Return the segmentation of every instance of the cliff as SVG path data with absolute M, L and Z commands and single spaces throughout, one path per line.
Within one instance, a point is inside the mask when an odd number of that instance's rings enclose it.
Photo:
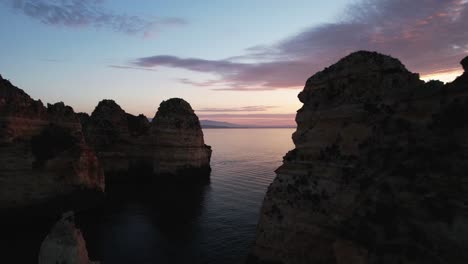
M 97 106 L 89 118 L 81 114 L 80 119 L 84 128 L 86 140 L 94 147 L 101 162 L 108 182 L 128 180 L 129 176 L 134 180 L 139 180 L 140 175 L 146 173 L 152 162 L 152 145 L 149 130 L 150 123 L 146 117 L 142 115 L 138 117 L 128 114 L 117 104 L 112 100 L 102 100 Z M 136 172 L 132 175 L 128 175 L 129 171 Z
M 22 207 L 41 203 L 82 190 L 95 190 L 102 191 L 104 187 L 104 176 L 96 156 L 89 146 L 85 143 L 80 123 L 72 108 L 61 103 L 45 106 L 39 101 L 33 100 L 22 90 L 14 86 L 8 81 L 0 77 L 0 202 L 0 208 Z
M 80 113 L 80 119 L 84 128 L 87 141 L 95 148 L 98 156 L 103 165 L 107 181 L 138 181 L 145 180 L 153 175 L 166 175 L 179 176 L 185 173 L 192 174 L 204 173 L 208 174 L 210 170 L 210 163 L 211 149 L 204 144 L 203 134 L 197 117 L 188 103 L 181 99 L 171 99 L 162 103 L 151 124 L 144 115 L 134 116 L 125 112 L 118 104 L 111 100 L 105 100 L 101 101 L 90 116 Z
M 207 146 L 204 142 L 203 132 L 198 118 L 189 104 L 182 99 L 174 98 L 162 102 L 155 116 L 152 121 L 151 128 L 152 135 L 155 143 L 154 163 L 154 172 L 157 174 L 182 175 L 189 174 L 195 174 L 204 175 L 209 173 L 211 169 L 209 165 L 212 151 L 210 146 Z
M 293 135 L 295 149 L 287 153 L 274 181 L 269 187 L 263 204 L 255 243 L 250 261 L 264 263 L 335 263 L 339 264 L 368 263 L 468 263 L 468 180 L 467 145 L 468 119 L 465 113 L 468 109 L 468 72 L 464 74 L 452 83 L 446 84 L 434 81 L 426 83 L 420 80 L 418 75 L 410 72 L 396 59 L 376 53 L 360 51 L 352 54 L 308 79 L 299 99 L 304 104 L 295 117 L 299 128 Z M 468 66 L 468 57 L 461 62 L 466 72 Z

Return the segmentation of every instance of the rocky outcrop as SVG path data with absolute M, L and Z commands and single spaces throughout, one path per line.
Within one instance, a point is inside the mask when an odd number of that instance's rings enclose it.
M 90 264 L 94 263 L 96 264 L 99 262 L 93 262 L 89 260 L 88 253 L 85 241 L 80 230 L 76 228 L 74 221 L 73 213 L 65 213 L 60 221 L 58 221 L 44 240 L 41 245 L 38 262 L 40 264 L 54 264 L 58 263 L 77 264 Z
M 150 177 L 154 175 L 170 174 L 176 176 L 183 174 L 208 174 L 210 170 L 209 163 L 212 149 L 204 144 L 203 135 L 198 118 L 188 103 L 181 99 L 171 99 L 162 103 L 151 124 L 144 115 L 134 116 L 125 112 L 118 104 L 111 100 L 102 100 L 88 118 L 85 114 L 80 115 L 85 132 L 86 139 L 95 148 L 104 168 L 108 182 L 117 181 L 140 181 L 144 177 Z
M 40 101 L 33 100 L 23 91 L 14 86 L 8 81 L 0 78 L 0 208 L 8 208 L 28 206 L 44 202 L 57 197 L 83 190 L 97 190 L 102 191 L 104 187 L 104 176 L 96 156 L 89 146 L 85 143 L 80 124 L 72 108 L 61 103 L 50 105 L 46 108 Z
M 107 182 L 129 180 L 129 176 L 133 180 L 138 181 L 141 175 L 147 173 L 152 163 L 152 143 L 149 131 L 150 124 L 148 120 L 144 115 L 134 116 L 127 113 L 117 104 L 112 100 L 102 100 L 87 120 L 83 115 L 81 119 L 85 132 L 85 136 L 87 140 L 95 149 L 99 158 L 102 163 L 106 176 Z
M 37 101 L 32 99 L 22 90 L 12 85 L 9 81 L 4 79 L 0 75 L 0 143 L 11 143 L 14 139 L 28 138 L 38 133 L 45 124 L 47 124 L 47 110 L 44 106 L 41 101 Z
M 211 147 L 205 144 L 202 130 L 198 118 L 189 104 L 182 99 L 176 98 L 162 102 L 155 116 L 152 121 L 151 129 L 155 144 L 154 163 L 154 173 L 159 174 L 179 175 L 188 174 L 206 174 L 210 172 Z
M 352 54 L 308 79 L 299 99 L 304 104 L 296 116 L 298 127 L 293 136 L 295 149 L 287 153 L 274 181 L 269 188 L 263 204 L 251 261 L 264 263 L 385 263 L 468 263 L 468 162 L 468 119 L 465 113 L 468 109 L 468 72 L 450 84 L 435 82 L 423 83 L 417 74 L 411 73 L 396 59 L 375 53 L 361 51 Z M 467 70 L 468 58 L 462 61 L 463 68 Z

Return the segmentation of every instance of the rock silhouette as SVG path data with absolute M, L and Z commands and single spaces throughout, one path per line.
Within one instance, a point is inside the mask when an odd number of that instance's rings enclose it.
M 201 175 L 209 175 L 210 167 L 211 148 L 204 144 L 203 134 L 198 118 L 188 103 L 181 99 L 171 99 L 162 103 L 160 109 L 151 123 L 144 115 L 134 116 L 127 113 L 112 100 L 102 100 L 91 115 L 84 113 L 76 114 L 72 108 L 61 102 L 45 107 L 41 101 L 32 99 L 22 90 L 14 86 L 8 80 L 0 79 L 0 208 L 18 208 L 38 205 L 60 197 L 78 193 L 88 190 L 102 192 L 106 181 L 119 180 L 141 182 L 142 178 L 156 175 L 187 176 L 191 179 Z
M 57 197 L 67 195 L 84 190 L 95 190 L 99 192 L 104 190 L 104 176 L 96 156 L 93 151 L 86 143 L 83 136 L 80 123 L 72 108 L 62 103 L 58 103 L 44 107 L 41 101 L 33 100 L 23 91 L 0 77 L 0 208 L 24 207 L 44 202 Z
M 308 79 L 299 99 L 304 104 L 296 116 L 298 127 L 293 136 L 295 149 L 287 153 L 274 181 L 269 187 L 263 204 L 255 243 L 250 260 L 260 263 L 348 263 L 468 263 L 468 216 L 467 212 L 468 196 L 467 134 L 468 130 L 468 76 L 466 72 L 451 84 L 434 81 L 426 83 L 420 80 L 418 75 L 410 72 L 396 59 L 376 53 L 361 51 L 352 54 Z M 466 57 L 461 63 L 466 71 L 468 62 Z

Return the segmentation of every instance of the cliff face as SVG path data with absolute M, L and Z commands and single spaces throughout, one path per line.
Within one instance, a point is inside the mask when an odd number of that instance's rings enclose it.
M 47 123 L 47 110 L 44 106 L 41 101 L 36 101 L 32 99 L 23 91 L 12 85 L 9 81 L 4 79 L 0 75 L 0 143 L 8 143 L 18 138 L 28 138 L 35 134 L 37 134 L 43 125 Z
M 149 166 L 152 162 L 151 157 L 152 146 L 149 133 L 149 122 L 145 116 L 136 117 L 126 113 L 118 104 L 111 100 L 102 100 L 88 119 L 85 115 L 80 115 L 84 129 L 86 139 L 95 149 L 99 158 L 102 163 L 106 175 L 106 179 L 110 182 L 116 180 L 124 180 L 127 176 L 127 172 L 134 170 L 141 170 Z
M 295 117 L 299 127 L 293 136 L 295 149 L 287 153 L 274 181 L 269 188 L 263 204 L 252 260 L 260 262 L 295 263 L 468 263 L 468 194 L 468 149 L 468 119 L 465 113 L 468 109 L 468 72 L 450 84 L 435 82 L 423 83 L 417 74 L 410 73 L 397 59 L 375 53 L 356 52 L 308 79 L 299 99 L 304 104 Z M 462 61 L 465 71 L 468 67 L 468 58 Z
M 83 189 L 98 190 L 104 190 L 104 177 L 96 156 L 85 142 L 82 133 L 80 124 L 72 108 L 59 103 L 46 107 L 39 101 L 33 100 L 23 91 L 14 86 L 8 81 L 0 78 L 0 204 L 0 208 L 6 208 L 33 205 L 42 202 Z
M 115 179 L 120 181 L 135 180 L 143 174 L 164 174 L 179 175 L 185 172 L 192 174 L 199 172 L 209 173 L 210 168 L 209 164 L 211 152 L 210 148 L 204 144 L 203 135 L 198 119 L 188 103 L 181 99 L 171 99 L 162 103 L 151 124 L 144 115 L 134 116 L 127 113 L 112 100 L 102 100 L 89 118 L 81 113 L 80 118 L 85 129 L 86 138 L 95 148 L 99 157 L 103 164 L 107 179 L 111 181 Z
M 211 147 L 205 144 L 202 131 L 199 120 L 189 104 L 184 100 L 176 98 L 162 102 L 155 116 L 152 121 L 151 128 L 152 135 L 155 143 L 154 163 L 154 172 L 157 174 L 164 174 L 177 175 L 189 173 L 207 174 L 211 171 L 209 163 L 211 156 Z

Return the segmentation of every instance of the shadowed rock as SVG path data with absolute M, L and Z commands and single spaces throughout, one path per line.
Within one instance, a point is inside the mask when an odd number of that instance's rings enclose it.
M 0 78 L 0 209 L 29 206 L 45 202 L 55 198 L 65 196 L 83 190 L 95 190 L 102 191 L 104 187 L 104 177 L 97 158 L 94 153 L 85 142 L 78 119 L 72 108 L 62 103 L 49 105 L 46 109 L 41 102 L 33 100 L 23 91 L 14 86 L 8 81 Z
M 127 113 L 127 119 L 129 132 L 131 136 L 136 137 L 148 134 L 151 126 L 149 121 L 147 117 L 142 114 L 135 116 L 132 115 Z
M 162 103 L 151 124 L 144 115 L 134 116 L 127 113 L 112 100 L 104 100 L 99 103 L 89 119 L 83 117 L 86 138 L 95 148 L 101 161 L 102 161 L 108 182 L 117 181 L 130 181 L 137 182 L 151 179 L 154 174 L 158 175 L 165 174 L 178 175 L 187 174 L 191 175 L 198 174 L 209 174 L 210 169 L 209 165 L 211 150 L 204 144 L 203 135 L 198 118 L 188 103 L 181 99 L 171 99 Z
M 91 262 L 89 259 L 85 241 L 80 230 L 76 228 L 72 212 L 64 214 L 62 219 L 58 221 L 44 240 L 41 245 L 38 262 L 40 264 L 55 264 L 59 263 L 74 264 L 90 264 L 94 263 L 96 264 L 99 262 Z
M 22 90 L 12 85 L 9 81 L 0 77 L 0 142 L 11 142 L 14 140 L 21 140 L 23 137 L 28 138 L 33 134 L 37 134 L 40 127 L 46 123 L 48 118 L 46 109 L 40 100 L 33 100 Z
M 462 65 L 465 72 L 468 71 L 468 57 L 465 57 L 461 62 Z
M 149 122 L 145 116 L 141 115 L 137 117 L 126 113 L 114 100 L 101 100 L 89 118 L 82 118 L 86 139 L 94 148 L 103 166 L 107 182 L 128 181 L 141 181 L 143 176 L 151 172 L 152 157 L 152 144 L 149 135 Z
M 90 120 L 90 115 L 86 113 L 80 112 L 81 113 L 77 113 L 77 116 L 84 130 L 85 126 L 86 128 Z
M 299 97 L 304 104 L 295 117 L 299 127 L 293 136 L 295 149 L 287 153 L 274 181 L 269 188 L 263 204 L 251 261 L 263 263 L 363 263 L 467 263 L 468 217 L 466 206 L 468 199 L 468 166 L 466 162 L 468 155 L 468 119 L 465 114 L 468 109 L 468 81 L 466 72 L 451 84 L 444 85 L 439 82 L 423 83 L 417 74 L 411 73 L 396 59 L 376 53 L 361 51 L 350 55 L 309 79 Z M 462 63 L 466 70 L 466 58 Z

